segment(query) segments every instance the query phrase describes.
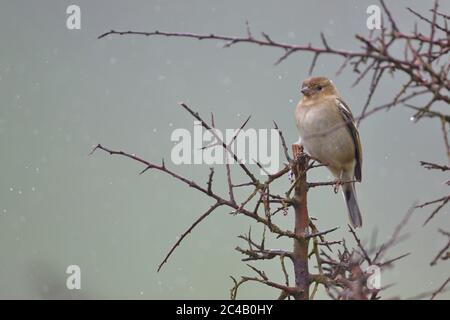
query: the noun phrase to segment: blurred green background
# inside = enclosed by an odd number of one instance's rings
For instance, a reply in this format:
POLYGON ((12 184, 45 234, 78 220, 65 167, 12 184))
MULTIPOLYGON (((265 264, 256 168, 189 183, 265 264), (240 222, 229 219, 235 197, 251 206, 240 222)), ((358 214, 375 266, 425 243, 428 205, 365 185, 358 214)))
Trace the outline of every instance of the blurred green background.
MULTIPOLYGON (((298 139, 293 112, 299 97, 299 84, 307 75, 312 55, 296 54, 278 66, 272 65, 282 52, 245 44, 222 50, 220 42, 179 39, 114 36, 97 41, 97 36, 108 30, 158 30, 243 35, 247 19, 256 35, 263 30, 279 41, 302 44, 312 42, 320 45, 320 31, 324 32, 331 46, 357 50, 354 33, 368 34, 366 8, 374 1, 220 1, 216 0, 170 1, 0 1, 0 19, 0 164, 0 298, 114 298, 177 299, 229 298, 230 275, 251 274, 233 247, 243 244, 236 236, 247 231, 251 223, 246 217, 228 215, 226 210, 215 213, 193 232, 159 273, 155 269, 170 247, 187 226, 211 204, 209 199, 163 175, 151 172, 139 177, 140 166, 128 159, 110 157, 100 152, 88 157, 89 150, 97 143, 138 154, 155 162, 164 157, 169 167, 204 183, 209 171, 206 165, 175 166, 169 162, 172 145, 170 135, 174 128, 192 128, 192 118, 177 106, 184 100, 204 115, 214 112, 219 128, 237 128, 248 115, 252 115, 249 128, 272 128, 272 119, 277 121, 290 144, 298 139), (82 289, 69 291, 65 286, 67 265, 80 265, 82 273, 82 289), (67 30, 66 9, 72 3, 81 7, 81 30, 67 30)), ((361 238, 368 241, 377 229, 379 242, 385 241, 413 202, 432 200, 442 195, 445 176, 419 168, 419 160, 446 163, 439 123, 426 119, 416 124, 410 121, 410 111, 398 108, 369 118, 359 127, 364 151, 363 181, 357 188, 364 221, 361 238)), ((447 239, 437 234, 437 228, 449 226, 448 207, 425 227, 421 225, 430 212, 430 208, 417 211, 408 228, 411 236, 390 252, 390 257, 407 252, 413 252, 393 269, 382 272, 382 285, 396 284, 385 292, 384 297, 408 297, 437 288, 448 276, 448 265, 428 266, 447 239)), ((322 229, 341 226, 331 239, 348 238, 345 206, 340 194, 335 196, 330 187, 310 192, 310 212, 322 229)), ((367 95, 368 80, 356 88, 350 88, 355 76, 349 71, 334 77, 341 59, 320 57, 314 73, 331 77, 354 112, 359 113, 367 95)), ((425 14, 431 6, 431 1, 387 1, 401 28, 411 32, 414 20, 404 7, 410 6, 425 14)), ((394 94, 402 78, 398 76, 382 83, 372 102, 373 106, 384 103, 394 94)), ((279 292, 252 283, 241 289, 239 298, 275 298, 279 292)), ((282 279, 279 263, 275 261, 258 265, 275 279, 282 279)), ((311 172, 310 181, 331 179, 325 168, 311 172)), ((275 248, 291 248, 291 241, 271 239, 269 244, 275 248)), ((278 217, 277 223, 287 228, 292 225, 292 215, 278 217)), ((226 192, 223 177, 217 179, 216 190, 226 192)), ((441 0, 441 12, 449 12, 450 2, 441 0)), ((253 225, 255 236, 262 232, 261 226, 253 225)), ((234 179, 244 179, 235 167, 234 179)), ((279 191, 286 190, 287 178, 279 187, 279 191)))

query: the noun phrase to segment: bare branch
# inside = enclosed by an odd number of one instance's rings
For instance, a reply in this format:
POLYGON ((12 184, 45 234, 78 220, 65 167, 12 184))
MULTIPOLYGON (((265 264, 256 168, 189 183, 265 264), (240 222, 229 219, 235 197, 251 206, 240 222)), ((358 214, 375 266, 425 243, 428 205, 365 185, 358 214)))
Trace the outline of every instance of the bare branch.
POLYGON ((175 243, 171 248, 163 260, 158 267, 157 271, 159 272, 165 263, 167 262, 169 258, 175 250, 181 243, 186 236, 202 221, 207 217, 216 209, 222 204, 218 203, 217 203, 212 206, 196 220, 194 222, 178 239, 175 243))
POLYGON ((441 204, 434 209, 433 211, 426 220, 423 225, 425 225, 432 219, 433 219, 436 214, 448 203, 450 199, 450 195, 437 199, 432 201, 426 202, 422 204, 416 206, 416 208, 423 208, 423 207, 438 203, 440 202, 441 204))

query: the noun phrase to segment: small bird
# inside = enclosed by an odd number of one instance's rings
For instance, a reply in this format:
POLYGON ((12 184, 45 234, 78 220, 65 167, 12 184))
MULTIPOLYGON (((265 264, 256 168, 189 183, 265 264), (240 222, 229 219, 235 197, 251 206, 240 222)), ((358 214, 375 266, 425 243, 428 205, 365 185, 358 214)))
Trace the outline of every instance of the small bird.
POLYGON ((362 219, 356 196, 354 182, 346 183, 348 181, 361 181, 362 157, 362 149, 359 135, 352 112, 342 99, 333 83, 325 77, 311 77, 303 82, 301 89, 303 96, 297 106, 295 112, 296 123, 300 136, 298 144, 302 145, 311 157, 326 165, 337 180, 337 186, 342 185, 343 194, 347 207, 351 224, 355 228, 362 227, 362 219))

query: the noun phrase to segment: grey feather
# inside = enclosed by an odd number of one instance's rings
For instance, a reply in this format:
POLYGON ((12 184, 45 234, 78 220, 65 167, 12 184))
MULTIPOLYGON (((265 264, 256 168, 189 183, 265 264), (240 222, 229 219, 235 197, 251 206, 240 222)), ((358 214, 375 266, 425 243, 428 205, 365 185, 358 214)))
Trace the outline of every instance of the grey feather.
POLYGON ((362 218, 360 210, 357 201, 356 194, 354 186, 354 183, 348 183, 342 186, 344 187, 342 188, 344 197, 346 203, 351 224, 354 228, 357 228, 362 227, 362 218))

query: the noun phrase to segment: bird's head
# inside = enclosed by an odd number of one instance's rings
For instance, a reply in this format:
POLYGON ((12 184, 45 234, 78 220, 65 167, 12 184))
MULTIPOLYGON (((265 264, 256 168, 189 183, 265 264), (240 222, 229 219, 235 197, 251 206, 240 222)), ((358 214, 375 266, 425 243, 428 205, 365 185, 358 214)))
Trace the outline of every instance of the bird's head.
POLYGON ((336 89, 331 80, 325 77, 312 77, 307 79, 302 83, 301 90, 303 94, 305 99, 314 99, 330 95, 338 95, 337 89, 336 89))

